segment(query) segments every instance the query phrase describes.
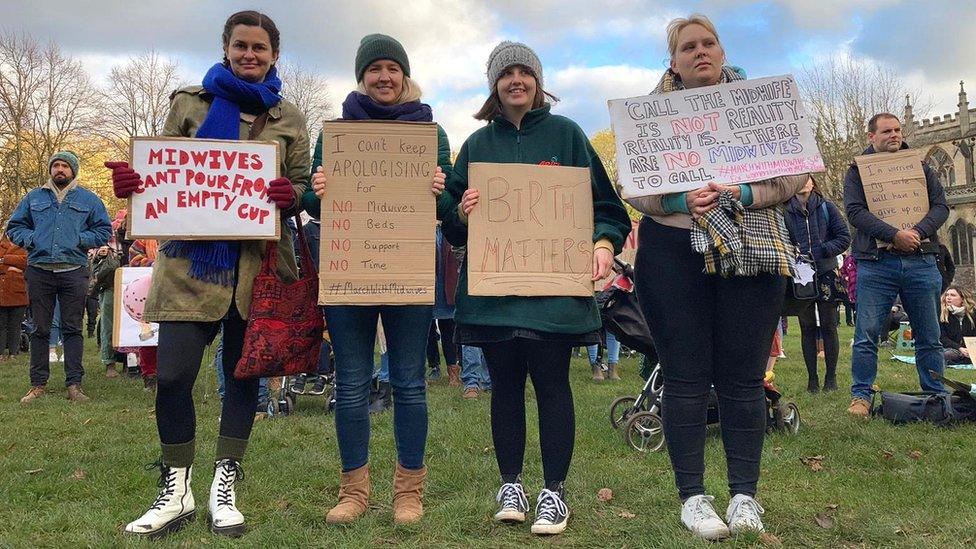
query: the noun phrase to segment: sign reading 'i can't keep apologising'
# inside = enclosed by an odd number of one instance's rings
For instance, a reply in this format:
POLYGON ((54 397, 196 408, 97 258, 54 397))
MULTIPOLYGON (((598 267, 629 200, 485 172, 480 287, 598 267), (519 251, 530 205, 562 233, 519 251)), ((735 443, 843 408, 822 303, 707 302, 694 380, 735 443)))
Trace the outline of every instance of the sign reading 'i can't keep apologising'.
POLYGON ((320 278, 319 303, 326 305, 402 305, 434 303, 436 232, 436 202, 430 188, 437 166, 437 124, 425 123, 362 121, 326 122, 323 132, 323 170, 327 178, 326 191, 321 206, 320 278))
POLYGON ((809 122, 805 115, 797 86, 791 74, 683 90, 641 97, 608 101, 615 139, 618 176, 624 198, 686 191, 698 188, 713 182, 726 185, 751 182, 778 176, 823 171, 824 165, 809 122))

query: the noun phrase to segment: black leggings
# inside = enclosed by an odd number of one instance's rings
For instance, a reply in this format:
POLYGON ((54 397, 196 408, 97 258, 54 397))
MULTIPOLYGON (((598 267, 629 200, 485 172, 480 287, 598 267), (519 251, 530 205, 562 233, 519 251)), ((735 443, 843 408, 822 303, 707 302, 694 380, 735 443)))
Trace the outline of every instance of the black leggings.
POLYGON ((244 440, 249 438, 258 401, 258 379, 237 380, 233 373, 242 351, 246 321, 241 319, 233 304, 228 318, 218 322, 160 322, 157 356, 156 420, 161 442, 165 444, 182 444, 193 440, 195 435, 195 413, 192 390, 199 371, 204 351, 222 323, 223 327, 222 367, 225 377, 225 391, 223 397, 219 432, 221 436, 244 440))
POLYGON ((684 499, 705 493, 703 477, 707 411, 710 389, 714 386, 719 401, 721 432, 727 462, 730 493, 754 496, 759 476, 766 417, 763 379, 773 335, 781 311, 786 281, 785 277, 763 274, 757 276, 724 278, 703 273, 703 256, 691 250, 689 230, 664 226, 645 217, 640 226, 638 252, 636 258, 636 290, 661 362, 664 385, 662 410, 665 435, 680 497, 684 499))
POLYGON ((440 355, 438 347, 438 330, 442 344, 445 361, 447 365, 456 365, 459 363, 458 358, 458 349, 454 341, 455 324, 453 319, 434 319, 432 321, 428 337, 427 350, 427 355, 428 367, 433 368, 438 367, 440 363, 440 355))
POLYGON ((15 306, 13 307, 0 307, 0 355, 8 354, 12 356, 19 354, 21 341, 22 324, 27 306, 15 306))
POLYGON ((483 349, 492 383, 491 410, 492 435, 498 467, 503 478, 518 475, 522 472, 526 441, 525 396, 526 375, 531 376, 538 408, 539 434, 544 477, 547 486, 564 481, 567 475, 575 443, 575 413, 569 379, 569 367, 572 344, 521 339, 483 345, 483 349))
POLYGON ((839 350, 839 344, 837 327, 839 319, 837 302, 809 302, 797 315, 801 331, 801 345, 809 381, 818 381, 817 364, 817 316, 819 316, 820 324, 820 332, 822 336, 826 364, 825 379, 835 379, 839 350))

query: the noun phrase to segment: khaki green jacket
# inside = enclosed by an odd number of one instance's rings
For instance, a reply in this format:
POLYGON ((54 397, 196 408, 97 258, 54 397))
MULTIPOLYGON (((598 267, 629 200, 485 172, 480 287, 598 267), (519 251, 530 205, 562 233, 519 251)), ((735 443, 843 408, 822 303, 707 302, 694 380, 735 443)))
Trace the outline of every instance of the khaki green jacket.
MULTIPOLYGON (((248 318, 254 281, 262 263, 268 241, 241 241, 236 283, 234 287, 227 287, 189 278, 189 260, 168 257, 160 253, 154 265, 153 282, 145 307, 145 318, 151 321, 217 321, 227 313, 233 298, 242 318, 248 318)), ((305 118, 293 103, 284 100, 269 110, 269 117, 263 130, 255 139, 263 141, 277 141, 280 146, 280 174, 292 181, 297 206, 306 188, 310 171, 310 150, 305 118)), ((212 97, 200 86, 191 86, 178 91, 173 96, 171 107, 162 136, 193 137, 208 114, 212 97)), ((283 221, 293 211, 283 212, 278 249, 278 274, 286 282, 295 281, 298 275, 291 230, 283 221)), ((240 139, 246 139, 250 130, 249 123, 242 120, 240 126, 240 139)))

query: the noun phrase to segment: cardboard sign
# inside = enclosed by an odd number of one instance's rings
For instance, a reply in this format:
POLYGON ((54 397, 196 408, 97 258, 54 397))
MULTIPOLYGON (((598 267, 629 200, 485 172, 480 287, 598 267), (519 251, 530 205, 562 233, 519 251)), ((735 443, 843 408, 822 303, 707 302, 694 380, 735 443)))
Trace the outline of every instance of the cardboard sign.
POLYGON ((913 228, 928 213, 929 205, 926 182, 918 151, 907 150, 895 153, 878 153, 859 156, 855 158, 861 178, 869 211, 883 221, 900 230, 913 228))
POLYGON ((154 346, 158 345, 158 324, 142 322, 142 317, 146 299, 151 282, 152 272, 152 267, 123 267, 115 270, 114 289, 113 331, 112 342, 113 347, 131 347, 154 346))
POLYGON ((434 123, 337 121, 325 123, 323 133, 323 168, 327 178, 327 189, 321 207, 320 282, 319 303, 325 305, 404 305, 433 304, 435 296, 436 202, 431 192, 431 185, 437 166, 437 131, 434 123))
POLYGON ((696 88, 655 95, 608 101, 615 136, 618 176, 623 198, 678 192, 699 188, 711 182, 722 184, 738 184, 776 177, 825 170, 809 121, 805 117, 800 95, 792 74, 696 88))
POLYGON ((592 296, 593 213, 591 179, 588 168, 516 164, 470 163, 469 168, 469 187, 480 190, 479 204, 470 213, 467 251, 468 277, 468 294, 475 296, 592 296))
POLYGON ((280 233, 278 209, 267 198, 268 182, 279 176, 278 142, 270 142, 176 138, 153 138, 135 137, 130 140, 131 166, 143 178, 144 188, 129 198, 128 239, 144 238, 194 240, 278 240, 280 233))
POLYGON ((969 354, 970 362, 973 363, 973 358, 976 357, 976 337, 963 337, 964 345, 967 350, 969 354))

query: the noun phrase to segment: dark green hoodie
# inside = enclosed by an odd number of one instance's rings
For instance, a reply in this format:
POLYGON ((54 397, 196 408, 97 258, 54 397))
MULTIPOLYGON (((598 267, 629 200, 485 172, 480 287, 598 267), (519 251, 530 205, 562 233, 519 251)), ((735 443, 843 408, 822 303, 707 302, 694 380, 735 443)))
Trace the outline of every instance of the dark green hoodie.
MULTIPOLYGON (((503 117, 499 117, 471 135, 462 146, 438 206, 444 235, 455 246, 467 245, 467 225, 459 218, 457 205, 468 186, 468 163, 473 162, 545 164, 590 168, 594 211, 594 242, 607 238, 614 247, 614 254, 618 253, 631 228, 631 223, 623 205, 613 189, 602 163, 580 127, 565 117, 550 114, 549 104, 525 114, 519 130, 503 117)), ((455 320, 460 324, 515 327, 555 333, 582 334, 599 329, 601 322, 594 298, 576 297, 472 297, 467 294, 467 258, 462 269, 457 291, 455 320)))

